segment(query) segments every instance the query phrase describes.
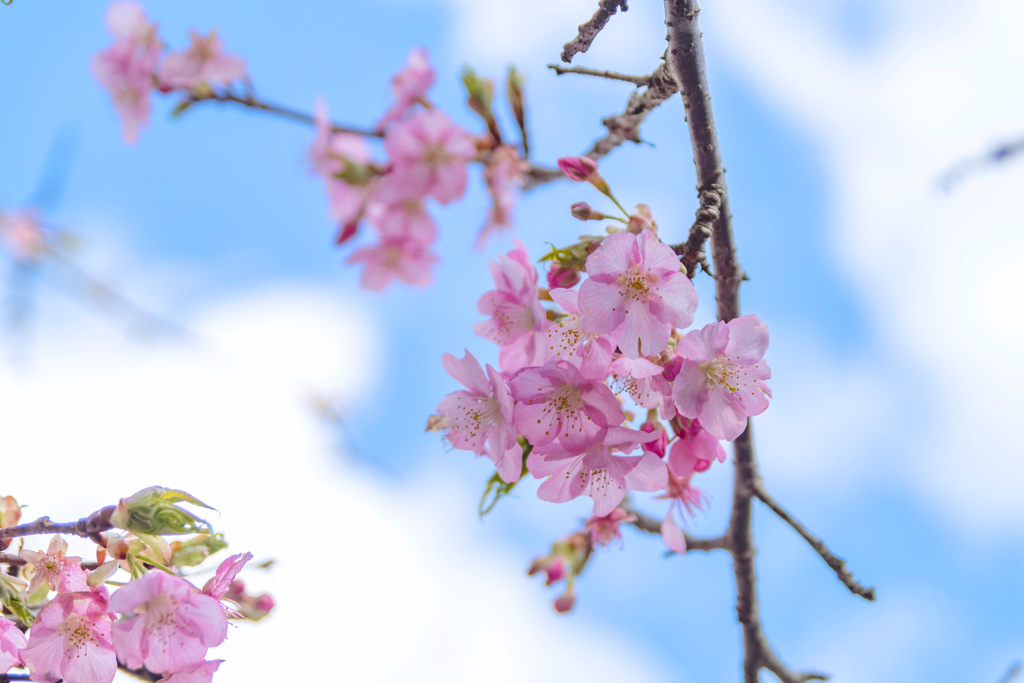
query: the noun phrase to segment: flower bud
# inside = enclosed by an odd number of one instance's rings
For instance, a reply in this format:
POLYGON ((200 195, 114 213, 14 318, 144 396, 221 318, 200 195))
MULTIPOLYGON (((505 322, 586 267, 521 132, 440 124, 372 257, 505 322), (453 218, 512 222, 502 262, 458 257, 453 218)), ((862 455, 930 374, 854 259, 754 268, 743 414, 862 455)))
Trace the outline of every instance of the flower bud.
POLYGON ((642 424, 639 430, 648 433, 659 432, 659 436, 657 440, 641 443, 642 450, 645 452, 654 453, 658 457, 664 459, 668 440, 666 431, 659 420, 656 424, 649 420, 642 424))
POLYGON ((571 214, 576 218, 583 221, 591 220, 595 214, 597 214, 587 202, 576 202, 571 207, 571 214))
POLYGON ((554 607, 556 611, 563 614, 569 612, 572 608, 574 604, 575 598, 574 592, 570 590, 559 598, 554 603, 554 607))
POLYGON ((630 216, 627 226, 627 230, 634 234, 639 234, 644 230, 651 230, 657 233, 657 227, 654 221, 650 207, 644 203, 636 206, 636 213, 630 216))
MULTIPOLYGON (((5 496, 0 501, 0 528, 4 528, 16 526, 21 517, 21 510, 15 498, 11 496, 5 496)), ((5 550, 13 540, 12 538, 0 540, 0 550, 5 550)))
POLYGON ((209 509, 214 509, 183 491, 154 486, 142 490, 125 499, 121 499, 109 520, 114 527, 138 534, 157 536, 166 534, 209 533, 211 529, 210 524, 174 503, 185 502, 209 509))
POLYGON ((574 286, 581 280, 578 271, 572 268, 555 264, 551 267, 547 274, 547 280, 549 285, 549 289, 570 288, 574 286))
POLYGON ((559 167, 567 177, 574 181, 581 182, 589 181, 591 177, 596 174, 598 170, 598 163, 591 158, 584 156, 576 157, 565 157, 558 159, 557 163, 559 167))

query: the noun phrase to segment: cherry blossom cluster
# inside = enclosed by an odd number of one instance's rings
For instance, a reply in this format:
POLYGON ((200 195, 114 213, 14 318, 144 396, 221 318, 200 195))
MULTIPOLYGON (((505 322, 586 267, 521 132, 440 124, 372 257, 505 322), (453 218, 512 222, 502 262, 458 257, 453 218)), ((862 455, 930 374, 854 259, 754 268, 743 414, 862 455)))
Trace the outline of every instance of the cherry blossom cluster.
MULTIPOLYGON (((726 458, 720 441, 736 439, 745 429, 747 417, 760 414, 768 407, 770 370, 763 357, 769 343, 768 327, 753 314, 683 332, 693 322, 698 296, 674 249, 660 240, 649 209, 643 205, 602 236, 584 236, 578 244, 548 253, 547 289, 538 286, 536 271, 522 243, 489 265, 496 288, 481 295, 477 310, 487 318, 475 325, 474 332, 499 346, 499 368, 481 365, 467 349, 461 359, 447 353, 442 360, 447 373, 466 388, 444 396, 429 427, 443 431, 451 445, 492 459, 503 482, 513 485, 528 473, 540 481, 538 497, 559 504, 585 495, 593 500, 592 516, 581 533, 556 543, 551 555, 535 563, 530 572, 546 571, 549 583, 566 577, 569 589, 555 606, 563 612, 572 605, 572 581, 592 547, 619 537, 619 524, 637 519, 621 506, 628 491, 659 492, 669 506, 660 530, 668 548, 682 554, 687 544, 679 520, 704 504, 703 494, 690 483, 693 477, 726 458)), ((589 182, 618 204, 590 158, 565 158, 559 164, 571 179, 589 182)), ((612 218, 578 203, 572 213, 583 220, 612 218)))
MULTIPOLYGON (((163 683, 209 683, 223 660, 207 659, 209 649, 220 645, 228 635, 229 620, 263 618, 274 606, 270 595, 249 595, 237 575, 252 558, 250 553, 231 555, 217 566, 212 577, 199 588, 182 575, 228 545, 220 534, 214 534, 207 523, 176 503, 184 502, 207 507, 182 491, 150 487, 80 520, 74 533, 86 536, 96 544, 96 562, 68 555, 69 545, 59 534, 52 536, 45 551, 21 547, 19 554, 0 554, 0 562, 18 571, 0 573, 0 675, 17 668, 27 668, 31 680, 52 683, 110 683, 118 667, 158 675, 163 683), (187 540, 167 541, 163 536, 191 533, 187 540)), ((9 550, 13 538, 42 533, 54 525, 46 518, 19 528, 21 510, 13 496, 0 498, 0 550, 9 550)))
MULTIPOLYGON (((331 217, 339 226, 336 243, 341 246, 356 237, 362 224, 369 224, 374 242, 356 249, 346 261, 362 265, 361 286, 373 290, 383 289, 394 280, 417 286, 429 286, 437 256, 431 249, 437 238, 437 226, 427 207, 428 199, 445 206, 464 197, 470 162, 480 162, 491 203, 478 240, 478 247, 492 233, 512 226, 512 214, 528 165, 524 159, 526 147, 521 76, 512 68, 507 79, 508 100, 523 137, 522 149, 505 143, 492 108, 494 84, 467 69, 463 76, 470 108, 486 123, 487 132, 476 136, 457 125, 426 97, 436 77, 424 49, 415 49, 391 81, 392 105, 370 131, 356 131, 331 124, 326 101, 318 100, 311 118, 317 131, 310 152, 312 172, 324 179, 331 217), (381 138, 385 159, 376 160, 369 140, 381 138)), ((295 118, 296 114, 255 99, 243 60, 225 53, 215 31, 205 36, 193 32, 189 49, 164 55, 164 46, 157 33, 157 25, 149 22, 141 6, 133 2, 114 2, 107 11, 107 25, 115 37, 114 44, 93 57, 92 69, 100 83, 108 89, 122 118, 126 142, 136 142, 139 128, 149 121, 152 91, 184 95, 174 113, 178 114, 204 99, 227 101, 295 118)))

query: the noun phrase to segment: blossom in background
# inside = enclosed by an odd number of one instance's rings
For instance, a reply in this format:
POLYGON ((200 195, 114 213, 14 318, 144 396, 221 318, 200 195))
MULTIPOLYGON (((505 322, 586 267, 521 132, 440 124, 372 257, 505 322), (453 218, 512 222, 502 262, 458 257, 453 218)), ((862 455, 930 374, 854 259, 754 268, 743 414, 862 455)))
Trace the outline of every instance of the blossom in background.
POLYGON ((583 531, 590 534, 592 546, 605 545, 614 540, 621 540, 620 524, 636 522, 638 518, 635 513, 629 512, 617 506, 612 512, 603 516, 591 516, 585 524, 583 531))
POLYGON ((59 594, 39 612, 29 631, 28 644, 21 652, 22 659, 29 668, 32 680, 53 683, 62 679, 66 683, 108 683, 113 680, 117 666, 111 635, 112 616, 108 609, 106 591, 101 587, 98 591, 65 593, 59 594))
POLYGON ((377 124, 377 130, 383 130, 391 123, 402 120, 416 102, 422 102, 427 92, 434 82, 435 73, 429 62, 427 51, 423 48, 417 48, 412 50, 408 56, 406 65, 392 78, 391 91, 396 101, 377 124))
POLYGON ((245 62, 240 58, 223 53, 222 42, 214 29, 204 37, 195 31, 190 31, 191 45, 186 50, 168 55, 159 73, 159 77, 162 83, 172 88, 193 89, 203 85, 226 85, 245 76, 246 72, 245 62))
POLYGON ((384 237, 379 243, 358 249, 345 261, 349 263, 362 263, 364 268, 361 278, 361 284, 364 288, 376 291, 384 289, 394 278, 415 286, 428 286, 432 280, 432 265, 439 259, 429 251, 428 245, 400 238, 384 237))
POLYGON ((528 458, 528 469, 535 478, 547 478, 538 489, 538 497, 549 502, 566 502, 580 496, 589 496, 594 500, 593 515, 600 517, 610 514, 623 500, 628 490, 651 492, 666 488, 667 472, 664 462, 651 452, 636 456, 612 454, 613 449, 625 453, 636 449, 641 441, 652 438, 651 434, 621 427, 601 431, 595 446, 581 452, 568 452, 555 443, 535 447, 528 458))
POLYGON ((162 678, 157 683, 212 683, 213 678, 213 674, 217 671, 224 660, 214 660, 212 661, 205 661, 193 668, 186 671, 177 672, 162 678))
POLYGON ((540 336, 549 326, 545 311, 537 297, 537 273, 531 264, 529 256, 524 246, 517 239, 515 248, 488 265, 496 288, 483 294, 478 301, 477 308, 481 314, 490 316, 489 320, 476 323, 473 328, 475 333, 503 347, 500 353, 500 363, 503 373, 507 376, 524 367, 541 365, 544 357, 544 346, 540 336))
POLYGON ((25 549, 21 550, 21 556, 33 566, 34 572, 26 592, 31 595, 45 582, 53 590, 63 592, 88 591, 87 577, 81 566, 81 558, 66 556, 68 545, 58 534, 51 539, 46 553, 25 549))
POLYGON ((350 169, 360 171, 368 168, 372 161, 370 147, 362 136, 333 130, 326 101, 321 98, 315 103, 313 116, 316 134, 310 152, 313 172, 324 177, 328 196, 331 217, 343 227, 356 224, 364 212, 373 184, 373 174, 368 172, 345 173, 350 169))
POLYGON ((747 417, 761 414, 767 407, 771 392, 764 380, 771 378, 769 365, 762 359, 770 341, 767 327, 756 315, 744 315, 726 323, 716 322, 689 333, 676 345, 676 352, 684 359, 673 385, 673 396, 678 412, 683 416, 697 419, 710 434, 718 439, 733 440, 745 430, 747 417))
POLYGON ((516 149, 508 145, 501 145, 493 150, 485 168, 483 174, 487 189, 492 201, 492 205, 488 212, 488 218, 479 235, 476 246, 481 248, 491 233, 511 228, 512 224, 512 214, 514 210, 518 193, 522 187, 523 180, 527 165, 520 157, 516 149))
POLYGON ((445 354, 443 358, 444 367, 450 376, 464 385, 467 389, 451 393, 444 397, 437 409, 449 426, 446 437, 455 448, 473 451, 478 455, 486 455, 494 462, 502 479, 510 483, 518 482, 521 476, 523 454, 513 422, 513 401, 503 378, 490 364, 486 365, 486 375, 473 355, 467 350, 461 360, 450 354, 445 354))
POLYGON ((13 667, 22 664, 20 653, 27 643, 25 636, 14 622, 0 618, 0 674, 5 673, 13 667))
POLYGON ((13 259, 21 263, 31 263, 38 259, 47 249, 46 237, 42 227, 35 213, 31 209, 0 214, 0 243, 13 259))
POLYGON ((199 592, 193 585, 178 576, 154 569, 115 591, 110 601, 110 608, 126 616, 114 625, 113 638, 118 658, 130 668, 136 669, 145 666, 148 670, 159 673, 173 673, 192 670, 204 660, 208 649, 218 645, 226 638, 227 618, 219 600, 211 595, 199 592))
POLYGON ((681 554, 685 553, 687 548, 685 535, 675 518, 677 514, 681 517, 687 515, 692 516, 695 510, 702 510, 707 501, 705 494, 690 483, 692 474, 684 477, 678 477, 668 471, 665 494, 656 498, 671 500, 668 512, 661 526, 661 533, 664 541, 669 549, 681 554))
POLYGON ((418 198, 429 195, 444 205, 462 197, 467 183, 467 162, 477 154, 476 146, 472 137, 465 131, 451 122, 447 115, 438 110, 418 110, 409 118, 397 123, 388 129, 384 142, 385 148, 391 158, 395 185, 405 196, 418 198))
POLYGON ((591 332, 612 335, 622 352, 630 357, 659 354, 665 347, 674 328, 689 326, 697 306, 697 294, 690 280, 682 273, 680 260, 671 247, 661 243, 653 232, 644 229, 638 236, 626 231, 615 233, 603 239, 599 247, 587 258, 586 267, 589 278, 580 285, 578 304, 583 314, 582 327, 591 332))

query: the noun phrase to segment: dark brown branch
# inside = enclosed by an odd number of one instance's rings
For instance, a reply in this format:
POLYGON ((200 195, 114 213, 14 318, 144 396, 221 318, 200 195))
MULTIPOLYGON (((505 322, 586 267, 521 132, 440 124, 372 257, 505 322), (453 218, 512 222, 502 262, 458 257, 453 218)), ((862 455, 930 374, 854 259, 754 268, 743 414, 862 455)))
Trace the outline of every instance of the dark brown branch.
MULTIPOLYGON (((696 551, 727 550, 726 537, 706 538, 698 538, 685 534, 687 546, 687 552, 696 551)), ((644 532, 661 535, 661 522, 626 506, 621 507, 637 516, 637 520, 630 523, 635 527, 644 532)))
POLYGON ((575 74, 586 75, 613 80, 628 82, 640 87, 649 85, 651 80, 651 76, 632 76, 604 70, 600 71, 583 67, 564 67, 549 63, 548 68, 554 70, 556 74, 560 76, 564 74, 575 74))
POLYGON ((0 539, 43 534, 66 534, 84 537, 88 537, 113 528, 110 522, 110 518, 116 508, 112 506, 107 506, 93 513, 74 522, 66 523, 55 523, 48 517, 41 517, 33 522, 13 527, 0 528, 0 539))
POLYGON ((706 255, 704 251, 704 244, 711 236, 714 223, 720 218, 720 209, 725 192, 724 188, 716 185, 710 189, 699 192, 700 204, 696 212, 695 221, 689 233, 687 241, 673 247, 679 256, 688 276, 692 279, 696 273, 696 265, 701 265, 705 272, 711 272, 706 260, 706 255))
POLYGON ((628 10, 627 0, 599 0, 599 7, 591 19, 578 27, 578 35, 572 40, 564 45, 561 57, 563 62, 569 63, 576 54, 587 51, 597 35, 605 26, 613 15, 621 8, 623 12, 628 10))
MULTIPOLYGON (((739 284, 745 278, 737 260, 722 161, 711 107, 702 40, 698 20, 699 9, 696 0, 665 0, 669 47, 666 60, 682 95, 694 156, 698 195, 707 214, 697 222, 711 217, 711 240, 716 290, 718 320, 729 321, 739 315, 739 284), (714 204, 707 192, 718 196, 717 217, 711 216, 710 206, 714 204)), ((784 683, 803 683, 810 680, 825 680, 822 674, 795 672, 784 666, 770 646, 761 628, 754 562, 755 551, 751 526, 752 505, 758 474, 752 440, 752 430, 748 419, 747 429, 734 441, 734 486, 732 510, 727 536, 729 548, 732 555, 737 594, 737 616, 742 629, 744 648, 743 670, 745 683, 758 683, 759 670, 768 669, 784 683)), ((698 225, 698 232, 703 233, 703 227, 698 225)))
POLYGON ((792 527, 821 557, 836 574, 839 579, 851 592, 871 601, 875 600, 875 593, 874 588, 862 586, 846 568, 845 561, 835 556, 820 539, 815 536, 771 498, 764 489, 762 481, 757 480, 754 487, 754 495, 784 521, 792 527))
POLYGON ((163 678, 163 675, 152 672, 144 668, 138 669, 130 669, 119 662, 118 665, 118 669, 140 680, 155 683, 163 678))
MULTIPOLYGON (((314 117, 308 113, 271 103, 257 98, 251 92, 240 96, 232 92, 220 93, 215 93, 211 92, 200 96, 192 95, 180 102, 174 113, 179 114, 198 103, 203 102, 214 102, 238 104, 249 108, 273 114, 285 118, 310 125, 315 125, 314 117)), ((363 129, 344 125, 332 124, 333 131, 339 133, 348 133, 368 137, 383 137, 383 132, 375 130, 363 129)))
MULTIPOLYGON (((623 113, 605 118, 602 122, 608 131, 606 135, 595 142, 584 155, 598 161, 626 140, 636 143, 642 142, 639 132, 641 124, 648 114, 678 91, 677 85, 670 73, 666 64, 662 63, 651 75, 649 86, 632 94, 623 113)), ((564 177, 560 170, 533 168, 528 175, 527 188, 531 187, 564 177)))

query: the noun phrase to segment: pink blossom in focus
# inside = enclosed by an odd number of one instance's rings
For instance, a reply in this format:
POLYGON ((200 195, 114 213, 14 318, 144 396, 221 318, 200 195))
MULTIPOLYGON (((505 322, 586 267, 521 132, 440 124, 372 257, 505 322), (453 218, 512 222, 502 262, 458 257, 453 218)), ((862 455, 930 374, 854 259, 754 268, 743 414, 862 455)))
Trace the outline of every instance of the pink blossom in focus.
POLYGON ((537 273, 524 246, 516 239, 516 248, 506 254, 498 256, 498 262, 489 262, 489 266, 496 289, 484 293, 478 301, 477 308, 480 313, 489 316, 489 320, 479 322, 474 325, 474 333, 503 347, 499 357, 502 371, 507 376, 524 367, 537 366, 543 362, 544 348, 541 335, 549 326, 545 311, 537 297, 537 273))
POLYGON ((566 315, 546 330, 543 350, 546 360, 567 360, 578 366, 586 359, 593 355, 606 365, 610 363, 614 342, 605 335, 601 335, 586 331, 582 325, 583 316, 578 305, 578 290, 564 289, 551 289, 548 296, 561 307, 566 315))
POLYGON ((666 403, 671 405, 671 384, 663 377, 663 367, 645 357, 631 358, 623 356, 611 363, 610 371, 615 378, 612 385, 616 393, 626 392, 637 405, 650 409, 659 408, 666 403))
POLYGON ((604 377, 598 372, 585 373, 567 361, 550 361, 539 367, 527 367, 517 372, 509 381, 509 387, 515 400, 514 422, 519 432, 536 448, 557 441, 561 449, 572 454, 578 454, 601 445, 607 429, 619 426, 626 417, 617 399, 604 382, 604 377))
POLYGON ((364 269, 361 278, 361 285, 366 289, 376 291, 384 289, 394 278, 415 286, 428 286, 432 279, 432 266, 438 259, 429 249, 427 245, 401 238, 382 238, 377 245, 360 248, 347 259, 347 263, 363 263, 364 269))
POLYGON ((690 485, 691 475, 680 478, 668 471, 668 480, 665 494, 655 498, 671 500, 670 507, 661 527, 662 536, 668 548, 680 554, 685 553, 687 547, 684 533, 675 519, 677 513, 681 518, 685 515, 693 516, 695 510, 702 510, 707 501, 705 494, 701 490, 690 485))
POLYGON ((601 430, 595 445, 588 450, 573 453, 567 452, 553 442, 548 445, 535 446, 528 458, 528 469, 535 478, 547 478, 538 488, 538 497, 549 502, 566 502, 582 495, 591 497, 594 502, 593 515, 600 517, 610 514, 623 500, 628 490, 652 492, 665 488, 667 481, 667 470, 663 461, 651 452, 639 456, 613 455, 612 449, 627 452, 634 450, 641 441, 652 438, 649 434, 621 427, 607 430, 601 430))
POLYGON ((673 385, 673 397, 679 413, 686 417, 698 419, 703 427, 717 439, 733 440, 745 430, 747 417, 761 414, 767 407, 771 392, 764 380, 771 378, 769 365, 762 359, 770 341, 767 327, 756 315, 745 315, 727 322, 717 322, 690 332, 677 344, 676 351, 684 359, 673 385))
POLYGON ((518 433, 513 424, 513 400, 503 378, 490 364, 486 365, 486 375, 473 355, 467 350, 461 360, 450 354, 444 354, 443 363, 448 374, 465 386, 466 390, 456 391, 444 397, 437 409, 438 413, 446 417, 450 428, 445 436, 454 447, 472 451, 479 455, 486 455, 494 462, 502 479, 509 483, 519 482, 522 471, 523 450, 517 439, 518 433))
POLYGON ((415 103, 422 101, 434 81, 435 74, 429 62, 426 50, 422 48, 416 48, 410 52, 405 66, 392 79, 391 91, 395 99, 395 103, 378 123, 376 128, 381 131, 390 124, 403 118, 415 103))
POLYGON ((0 243, 13 259, 22 263, 31 263, 46 251, 46 240, 43 229, 34 212, 29 210, 0 214, 0 243))
POLYGON ((396 184, 406 196, 419 197, 430 195, 443 205, 459 199, 465 191, 467 180, 466 164, 477 152, 473 138, 465 131, 452 123, 444 113, 438 110, 418 110, 408 119, 400 122, 389 128, 385 137, 384 145, 392 160, 392 171, 396 184))
POLYGON ((598 163, 589 157, 583 156, 576 157, 563 157, 558 159, 557 163, 559 167, 567 177, 574 181, 581 182, 588 181, 592 175, 598 171, 598 163))
POLYGON ((58 534, 51 539, 46 553, 24 549, 20 553, 26 561, 32 564, 35 571, 27 588, 28 594, 33 594, 45 581, 52 590, 60 592, 88 591, 87 576, 81 566, 82 558, 66 556, 68 545, 58 534))
POLYGON ((213 675, 218 669, 224 660, 214 660, 210 661, 204 661, 192 669, 171 674, 160 679, 157 683, 212 683, 213 675))
POLYGON ((0 618, 0 674, 5 673, 15 666, 20 666, 22 663, 20 655, 21 650, 27 645, 25 636, 14 622, 0 618))
POLYGON ((587 258, 586 267, 589 277, 579 288, 579 306, 583 314, 582 327, 590 332, 612 334, 623 353, 630 357, 659 354, 665 347, 674 328, 689 326, 697 306, 697 294, 690 280, 681 271, 680 259, 670 247, 660 242, 653 232, 645 229, 639 236, 624 232, 615 233, 603 239, 599 247, 587 258))
POLYGON ((62 679, 66 683, 108 683, 113 680, 118 665, 111 640, 112 615, 108 613, 106 590, 92 592, 60 593, 40 611, 29 632, 28 645, 21 651, 21 657, 30 670, 32 680, 53 683, 62 679))
POLYGON ((669 452, 668 459, 668 465, 671 472, 678 477, 684 477, 696 472, 702 472, 708 469, 713 461, 725 462, 726 452, 718 440, 704 429, 698 420, 689 420, 685 418, 679 418, 684 426, 669 452))
POLYGON ((207 36, 203 36, 194 31, 190 31, 192 44, 187 50, 170 54, 165 60, 160 73, 160 80, 171 88, 193 89, 201 85, 226 85, 234 80, 243 78, 246 73, 245 61, 237 57, 224 54, 221 41, 213 29, 207 36))
POLYGON ((159 673, 173 673, 191 670, 203 661, 209 648, 217 646, 225 639, 227 631, 227 617, 219 599, 200 592, 191 584, 178 576, 154 569, 120 588, 111 596, 110 605, 112 609, 127 616, 114 625, 113 636, 119 659, 130 668, 136 669, 144 666, 151 671, 159 673))
POLYGON ((523 178, 527 165, 519 156, 515 148, 508 145, 501 145, 493 151, 483 173, 492 202, 488 215, 488 220, 482 229, 477 241, 477 249, 481 248, 489 235, 494 232, 510 228, 512 224, 512 213, 515 207, 518 192, 522 187, 523 178))
POLYGON ((203 593, 219 599, 226 593, 237 575, 241 570, 253 557, 252 553, 247 553, 233 555, 224 560, 218 567, 214 575, 202 588, 203 593))
POLYGON ((585 524, 584 531, 590 534, 592 546, 605 545, 614 540, 621 540, 620 524, 634 522, 638 519, 637 515, 617 506, 612 512, 604 516, 591 516, 585 524))

